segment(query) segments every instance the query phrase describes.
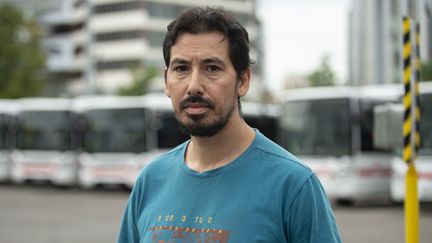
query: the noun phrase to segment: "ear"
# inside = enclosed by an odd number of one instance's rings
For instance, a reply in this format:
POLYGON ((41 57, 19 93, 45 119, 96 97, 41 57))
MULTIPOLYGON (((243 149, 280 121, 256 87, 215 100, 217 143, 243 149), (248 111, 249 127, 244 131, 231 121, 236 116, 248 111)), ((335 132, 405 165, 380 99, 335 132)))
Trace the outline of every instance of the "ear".
POLYGON ((166 96, 170 98, 170 94, 168 89, 167 86, 167 68, 165 68, 164 71, 164 78, 165 82, 164 91, 166 95, 166 96))
POLYGON ((248 93, 251 77, 251 69, 249 68, 247 68, 240 76, 239 84, 237 89, 237 93, 239 97, 243 97, 244 96, 248 93))

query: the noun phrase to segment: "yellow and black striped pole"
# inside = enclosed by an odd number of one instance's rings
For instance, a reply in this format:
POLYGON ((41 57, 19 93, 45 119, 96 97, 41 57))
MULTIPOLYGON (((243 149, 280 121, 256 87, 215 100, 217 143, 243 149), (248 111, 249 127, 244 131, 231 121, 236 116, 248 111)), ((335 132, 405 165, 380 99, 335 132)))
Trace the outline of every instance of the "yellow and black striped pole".
POLYGON ((404 96, 403 99, 404 111, 403 134, 404 143, 403 144, 404 147, 403 152, 403 160, 409 164, 411 163, 412 150, 411 145, 411 132, 412 128, 411 107, 412 103, 411 90, 411 79, 412 75, 411 66, 411 61, 412 51, 410 38, 411 32, 411 19, 408 17, 404 17, 403 20, 403 71, 404 96))
POLYGON ((415 83, 414 81, 415 89, 414 87, 415 95, 415 108, 414 112, 415 116, 415 149, 417 155, 418 149, 419 151, 421 141, 420 132, 420 125, 421 113, 420 98, 419 100, 420 94, 419 88, 420 76, 421 63, 420 50, 420 24, 416 22, 416 30, 415 35, 416 33, 415 52, 415 83))
POLYGON ((405 243, 419 243, 419 208, 417 192, 417 174, 414 162, 415 148, 413 138, 414 129, 413 118, 413 112, 415 108, 415 103, 413 99, 413 94, 412 85, 413 81, 412 76, 411 60, 412 54, 412 45, 410 40, 411 30, 411 19, 408 17, 403 17, 403 73, 404 95, 403 99, 404 111, 403 134, 403 160, 407 163, 408 168, 405 180, 405 201, 404 205, 405 213, 405 243))

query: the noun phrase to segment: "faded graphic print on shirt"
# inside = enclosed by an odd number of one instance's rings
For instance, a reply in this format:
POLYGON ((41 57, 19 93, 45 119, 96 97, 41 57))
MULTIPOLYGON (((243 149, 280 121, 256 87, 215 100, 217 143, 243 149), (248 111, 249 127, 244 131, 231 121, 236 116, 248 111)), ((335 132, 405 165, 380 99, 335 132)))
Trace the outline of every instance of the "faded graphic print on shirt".
POLYGON ((227 243, 230 236, 230 231, 216 228, 211 228, 211 225, 214 224, 214 219, 212 216, 206 217, 201 216, 193 217, 189 217, 183 214, 180 218, 173 214, 167 214, 165 215, 157 215, 155 224, 160 225, 147 228, 145 234, 151 236, 151 241, 157 243, 227 243), (189 226, 173 226, 176 224, 186 224, 189 226))
POLYGON ((230 232, 225 230, 216 229, 194 228, 188 228, 169 226, 160 226, 156 227, 153 227, 147 230, 151 231, 151 236, 152 242, 163 243, 176 243, 180 242, 191 243, 227 243, 229 238, 230 232))

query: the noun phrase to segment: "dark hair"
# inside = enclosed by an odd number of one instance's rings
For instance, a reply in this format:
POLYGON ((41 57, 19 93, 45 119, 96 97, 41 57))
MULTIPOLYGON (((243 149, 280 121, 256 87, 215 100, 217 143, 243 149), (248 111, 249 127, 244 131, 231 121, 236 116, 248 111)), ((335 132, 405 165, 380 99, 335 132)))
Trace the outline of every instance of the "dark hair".
POLYGON ((198 34, 216 31, 221 33, 228 38, 230 59, 235 69, 238 77, 253 63, 250 58, 249 53, 249 38, 246 30, 235 18, 220 7, 214 8, 208 7, 205 9, 196 7, 186 10, 167 26, 167 31, 163 43, 163 54, 166 66, 168 67, 169 65, 171 53, 171 48, 175 43, 179 35, 186 33, 198 34))

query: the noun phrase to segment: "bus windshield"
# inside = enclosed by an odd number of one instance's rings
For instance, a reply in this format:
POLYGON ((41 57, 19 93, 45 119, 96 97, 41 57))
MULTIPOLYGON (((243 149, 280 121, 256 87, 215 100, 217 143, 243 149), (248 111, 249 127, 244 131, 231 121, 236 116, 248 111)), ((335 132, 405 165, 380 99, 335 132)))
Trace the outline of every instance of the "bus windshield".
POLYGON ((146 135, 145 114, 145 110, 141 108, 131 108, 129 109, 109 109, 93 110, 84 112, 83 117, 84 126, 83 131, 83 149, 88 152, 139 152, 146 151, 146 135))
POLYGON ((373 129, 374 119, 375 119, 373 110, 375 106, 388 102, 391 102, 391 100, 385 101, 381 100, 367 99, 362 99, 359 104, 360 106, 360 115, 359 119, 360 125, 360 138, 361 151, 366 152, 390 152, 386 150, 375 146, 374 147, 373 129))
POLYGON ((23 111, 18 117, 17 149, 30 150, 52 150, 63 151, 72 149, 71 138, 71 128, 72 121, 71 112, 67 111, 23 111))
POLYGON ((292 101, 284 104, 284 115, 281 115, 279 139, 279 143, 295 155, 324 155, 339 156, 351 154, 351 137, 350 114, 350 103, 348 98, 339 98, 337 99, 321 99, 292 101))
POLYGON ((432 104, 432 94, 424 94, 420 96, 420 106, 421 112, 420 125, 421 143, 419 151, 418 150, 419 155, 430 156, 432 155, 432 109, 430 108, 430 104, 432 104))
POLYGON ((273 141, 277 139, 277 119, 276 117, 264 116, 255 116, 245 115, 244 113, 243 117, 246 123, 253 128, 257 128, 260 132, 273 141))
POLYGON ((180 131, 178 123, 173 112, 159 112, 157 115, 157 128, 156 126, 157 132, 157 136, 158 142, 157 147, 161 149, 172 148, 186 141, 189 137, 188 135, 184 134, 180 131))

